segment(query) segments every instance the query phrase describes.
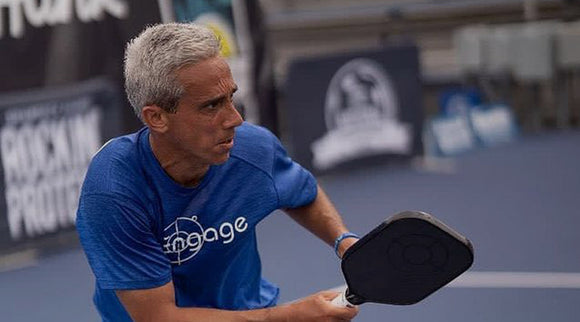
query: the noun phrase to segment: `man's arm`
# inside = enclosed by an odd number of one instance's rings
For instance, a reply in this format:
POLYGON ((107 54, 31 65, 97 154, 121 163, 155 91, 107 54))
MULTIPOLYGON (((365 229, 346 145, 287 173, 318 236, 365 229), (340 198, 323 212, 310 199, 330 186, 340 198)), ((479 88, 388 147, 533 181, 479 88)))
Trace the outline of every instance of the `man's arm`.
MULTIPOLYGON (((338 212, 322 188, 318 185, 318 191, 317 196, 313 202, 305 206, 283 210, 294 220, 331 246, 334 246, 335 239, 343 233, 348 231, 341 218, 338 212)), ((345 238, 339 245, 338 252, 341 257, 348 248, 358 240, 355 238, 345 238)))
POLYGON ((314 322, 319 321, 350 321, 358 312, 358 308, 348 308, 334 307, 330 301, 339 293, 331 292, 321 292, 292 303, 271 308, 242 311, 233 311, 205 308, 180 308, 175 305, 174 288, 173 283, 170 282, 160 287, 149 289, 116 291, 117 295, 133 320, 137 322, 152 321, 190 322, 201 321, 239 322, 267 321, 269 322, 310 321, 314 322))

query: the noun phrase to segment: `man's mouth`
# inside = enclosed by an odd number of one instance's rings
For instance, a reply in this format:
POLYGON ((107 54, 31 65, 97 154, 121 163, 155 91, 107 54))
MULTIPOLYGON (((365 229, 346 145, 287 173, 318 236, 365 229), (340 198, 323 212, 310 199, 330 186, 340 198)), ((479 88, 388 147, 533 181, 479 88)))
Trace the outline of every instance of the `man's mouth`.
POLYGON ((231 137, 229 138, 224 140, 220 142, 219 141, 219 145, 226 146, 233 146, 233 137, 231 137))

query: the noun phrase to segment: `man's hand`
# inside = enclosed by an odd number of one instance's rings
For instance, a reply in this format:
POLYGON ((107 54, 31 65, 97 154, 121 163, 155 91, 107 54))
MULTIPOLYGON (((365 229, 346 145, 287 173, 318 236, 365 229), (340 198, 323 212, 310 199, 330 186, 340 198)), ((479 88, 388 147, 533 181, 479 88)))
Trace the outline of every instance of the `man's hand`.
POLYGON ((330 302, 341 293, 328 291, 323 291, 307 297, 287 305, 287 308, 290 313, 289 316, 289 321, 306 322, 334 322, 351 321, 358 313, 358 307, 337 307, 330 302))

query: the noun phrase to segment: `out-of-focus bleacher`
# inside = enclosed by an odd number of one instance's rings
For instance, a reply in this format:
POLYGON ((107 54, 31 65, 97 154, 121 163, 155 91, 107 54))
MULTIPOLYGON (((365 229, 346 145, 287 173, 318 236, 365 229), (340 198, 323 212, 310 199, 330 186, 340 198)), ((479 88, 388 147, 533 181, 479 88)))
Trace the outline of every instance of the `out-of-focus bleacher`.
POLYGON ((457 29, 454 34, 454 44, 457 54, 457 62, 463 79, 470 78, 480 87, 485 89, 488 97, 508 103, 515 108, 523 125, 531 129, 538 129, 547 122, 562 129, 578 122, 577 104, 573 83, 580 68, 580 22, 565 22, 554 20, 546 21, 528 22, 500 25, 470 25, 457 29))
POLYGON ((575 51, 579 42, 573 40, 576 36, 578 23, 568 22, 580 19, 580 4, 576 1, 552 0, 424 0, 420 1, 384 0, 261 0, 267 18, 268 34, 275 63, 275 72, 279 83, 284 82, 289 63, 296 58, 374 47, 405 41, 412 41, 419 47, 426 116, 439 112, 438 99, 442 88, 467 84, 480 86, 488 98, 509 103, 514 109, 519 120, 531 129, 544 125, 561 126, 577 123, 577 112, 563 106, 570 106, 576 97, 571 88, 578 87, 578 81, 570 68, 577 65, 575 51), (543 107, 531 109, 527 106, 539 100, 543 107))

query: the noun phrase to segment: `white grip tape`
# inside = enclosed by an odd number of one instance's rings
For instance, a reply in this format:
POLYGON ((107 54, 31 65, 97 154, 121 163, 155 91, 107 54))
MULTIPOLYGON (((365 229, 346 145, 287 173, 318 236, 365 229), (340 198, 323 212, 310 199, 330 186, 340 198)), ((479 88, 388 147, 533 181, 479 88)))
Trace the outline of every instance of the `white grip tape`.
POLYGON ((338 296, 334 298, 331 302, 334 306, 341 307, 355 307, 355 305, 351 304, 346 298, 346 291, 342 291, 338 296))

